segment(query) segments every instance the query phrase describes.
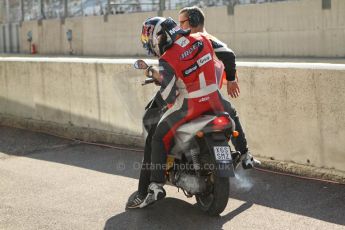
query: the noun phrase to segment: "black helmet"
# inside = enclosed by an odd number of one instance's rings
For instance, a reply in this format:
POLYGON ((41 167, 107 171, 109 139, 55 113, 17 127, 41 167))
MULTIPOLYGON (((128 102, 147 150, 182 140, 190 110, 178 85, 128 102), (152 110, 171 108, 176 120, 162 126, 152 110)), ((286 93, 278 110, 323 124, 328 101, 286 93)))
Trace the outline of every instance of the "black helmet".
POLYGON ((143 24, 141 37, 141 41, 144 47, 148 52, 148 54, 152 54, 156 56, 161 56, 167 49, 171 47, 173 43, 176 39, 178 34, 184 35, 188 35, 190 32, 190 30, 182 30, 176 23, 172 18, 157 17, 153 17, 147 19, 143 24))

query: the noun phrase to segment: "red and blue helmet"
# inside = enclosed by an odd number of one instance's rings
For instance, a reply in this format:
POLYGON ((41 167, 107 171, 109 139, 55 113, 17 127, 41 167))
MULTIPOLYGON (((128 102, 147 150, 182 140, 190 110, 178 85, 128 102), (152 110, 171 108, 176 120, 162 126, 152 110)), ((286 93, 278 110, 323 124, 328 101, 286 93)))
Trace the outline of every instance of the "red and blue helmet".
POLYGON ((147 19, 143 24, 141 36, 141 40, 143 47, 147 50, 149 55, 152 54, 159 57, 168 49, 172 46, 173 43, 176 39, 178 34, 184 35, 188 35, 190 32, 190 30, 182 30, 176 23, 172 18, 157 17, 153 17, 147 19))

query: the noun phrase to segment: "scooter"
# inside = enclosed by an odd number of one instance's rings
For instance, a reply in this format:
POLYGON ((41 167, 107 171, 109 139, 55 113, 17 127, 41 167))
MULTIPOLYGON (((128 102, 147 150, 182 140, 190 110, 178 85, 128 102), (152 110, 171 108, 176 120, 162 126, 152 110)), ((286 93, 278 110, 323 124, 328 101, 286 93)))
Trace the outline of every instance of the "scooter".
MULTIPOLYGON (((228 143, 231 138, 236 138, 239 134, 235 130, 235 126, 234 122, 226 112, 220 112, 216 114, 212 113, 207 113, 179 127, 176 132, 174 138, 174 143, 171 151, 167 157, 166 172, 166 182, 182 190, 187 197, 191 197, 195 196, 198 207, 203 211, 212 216, 216 216, 223 212, 227 205, 229 197, 229 178, 235 177, 235 169, 241 160, 241 156, 240 152, 232 151, 228 143)), ((167 109, 167 105, 158 91, 145 108, 145 113, 143 119, 144 130, 148 135, 152 135, 161 117, 167 109)), ((134 64, 135 69, 147 69, 150 67, 142 60, 137 60, 134 64)), ((156 83, 149 70, 149 74, 142 84, 143 86, 154 83, 156 83)))

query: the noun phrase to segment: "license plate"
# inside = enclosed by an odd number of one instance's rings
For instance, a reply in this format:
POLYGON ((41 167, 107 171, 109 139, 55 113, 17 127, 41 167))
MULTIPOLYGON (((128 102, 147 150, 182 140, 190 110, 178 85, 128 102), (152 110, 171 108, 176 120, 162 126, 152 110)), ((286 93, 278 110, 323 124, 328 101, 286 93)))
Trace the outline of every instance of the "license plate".
POLYGON ((228 161, 232 159, 231 156, 230 148, 227 146, 214 146, 214 151, 215 157, 217 161, 228 161))

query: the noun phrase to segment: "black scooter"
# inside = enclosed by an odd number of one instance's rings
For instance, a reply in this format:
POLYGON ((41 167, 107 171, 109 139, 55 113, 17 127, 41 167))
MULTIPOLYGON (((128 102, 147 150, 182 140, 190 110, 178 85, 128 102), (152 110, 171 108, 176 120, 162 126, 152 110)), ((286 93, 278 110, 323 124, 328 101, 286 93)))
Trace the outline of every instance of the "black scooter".
MULTIPOLYGON (((222 112, 217 114, 212 113, 204 114, 197 118, 179 127, 174 137, 174 144, 170 153, 167 158, 166 179, 168 183, 182 190, 187 197, 191 197, 195 196, 198 205, 203 211, 212 216, 219 215, 226 208, 229 197, 229 178, 235 176, 235 169, 240 161, 241 152, 232 151, 228 143, 231 138, 239 135, 235 130, 234 122, 226 112, 222 112)), ((167 109, 166 104, 158 91, 145 108, 145 113, 143 119, 143 124, 147 135, 153 135, 156 126, 163 114, 167 109)), ((148 65, 142 60, 137 60, 133 66, 137 69, 147 69, 148 65)), ((148 76, 142 85, 154 83, 155 81, 152 77, 148 76)))

